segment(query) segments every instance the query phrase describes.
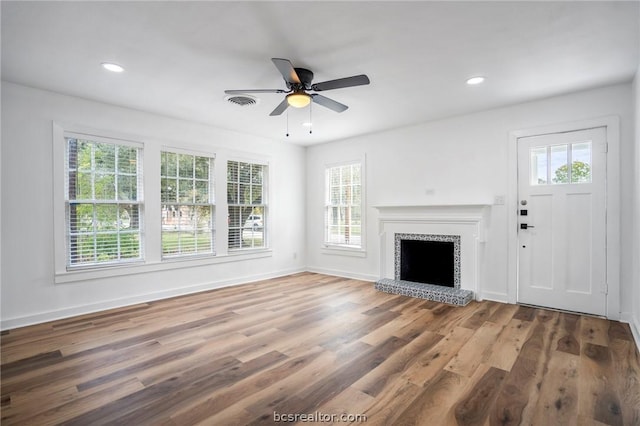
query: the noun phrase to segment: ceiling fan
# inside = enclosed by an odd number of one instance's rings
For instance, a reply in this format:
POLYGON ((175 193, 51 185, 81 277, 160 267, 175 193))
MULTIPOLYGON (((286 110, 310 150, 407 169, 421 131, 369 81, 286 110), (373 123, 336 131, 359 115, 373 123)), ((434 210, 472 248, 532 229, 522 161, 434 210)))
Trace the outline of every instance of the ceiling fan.
POLYGON ((300 108, 307 106, 311 101, 332 110, 336 112, 342 112, 349 108, 348 106, 324 96, 316 93, 307 93, 307 91, 314 91, 316 92, 362 85, 366 85, 370 83, 369 78, 364 74, 312 84, 313 76, 313 72, 304 68, 294 68, 291 62, 287 59, 275 58, 271 60, 282 75, 286 84, 287 90, 281 89, 258 89, 236 90, 224 90, 227 95, 254 93, 288 93, 284 100, 270 113, 270 116, 276 116, 282 114, 289 106, 300 108))

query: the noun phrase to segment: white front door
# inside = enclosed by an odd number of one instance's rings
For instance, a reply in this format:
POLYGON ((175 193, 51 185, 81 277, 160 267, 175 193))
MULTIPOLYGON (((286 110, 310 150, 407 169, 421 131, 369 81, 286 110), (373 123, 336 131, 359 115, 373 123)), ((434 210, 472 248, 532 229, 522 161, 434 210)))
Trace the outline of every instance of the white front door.
POLYGON ((518 302, 597 315, 606 315, 606 127, 518 138, 518 302))

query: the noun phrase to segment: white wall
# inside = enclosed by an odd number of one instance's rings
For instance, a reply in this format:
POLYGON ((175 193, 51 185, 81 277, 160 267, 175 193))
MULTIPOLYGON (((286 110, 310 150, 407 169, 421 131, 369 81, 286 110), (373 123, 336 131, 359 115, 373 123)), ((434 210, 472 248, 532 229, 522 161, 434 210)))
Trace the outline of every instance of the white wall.
MULTIPOLYGON (((2 82, 2 179, 1 316, 3 329, 143 301, 290 273, 305 270, 305 149, 291 144, 248 136, 187 122, 2 82), (232 155, 246 155, 268 158, 271 172, 269 211, 271 215, 271 255, 257 259, 215 263, 189 262, 174 262, 169 265, 151 265, 138 269, 139 273, 110 276, 104 274, 69 283, 55 283, 54 265, 53 196, 52 121, 119 134, 144 142, 145 153, 158 157, 162 145, 210 150, 222 158, 232 155)), ((144 188, 147 194, 160 193, 160 182, 151 182, 144 188)), ((225 209, 217 208, 218 214, 226 214, 225 209)), ((225 167, 223 162, 216 161, 217 167, 225 167)), ((218 193, 218 200, 225 199, 224 194, 218 193)))
POLYGON ((633 299, 632 316, 630 319, 636 340, 640 346, 640 66, 635 77, 633 86, 634 90, 635 152, 634 150, 635 172, 632 188, 632 195, 631 199, 635 200, 633 214, 633 234, 632 256, 631 256, 633 268, 631 282, 633 290, 633 299))
MULTIPOLYGON (((622 229, 629 229, 632 223, 631 200, 633 173, 633 132, 631 83, 613 86, 457 117, 311 147, 307 151, 307 262, 310 270, 332 273, 375 280, 379 277, 379 246, 377 212, 372 206, 390 204, 406 204, 493 203, 496 196, 508 195, 508 151, 509 133, 513 131, 613 115, 621 117, 621 166, 622 196, 621 217, 610 218, 621 221, 622 229), (362 258, 326 254, 321 248, 323 241, 323 171, 325 164, 364 156, 366 160, 367 198, 366 257, 362 258)), ((484 261, 480 272, 481 298, 508 301, 507 262, 507 213, 505 205, 493 205, 491 211, 484 261)), ((631 235, 622 233, 621 310, 631 312, 632 274, 631 235)))

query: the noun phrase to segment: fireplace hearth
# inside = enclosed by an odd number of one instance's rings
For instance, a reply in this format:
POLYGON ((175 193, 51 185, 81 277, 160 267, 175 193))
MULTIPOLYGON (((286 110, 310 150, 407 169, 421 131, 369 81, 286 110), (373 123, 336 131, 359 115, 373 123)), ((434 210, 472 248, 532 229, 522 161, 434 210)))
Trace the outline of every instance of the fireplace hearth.
POLYGON ((446 303, 464 306, 473 299, 473 292, 460 288, 460 235, 436 235, 430 234, 396 233, 394 238, 395 242, 394 266, 395 272, 395 279, 384 278, 376 282, 375 288, 382 291, 446 303))

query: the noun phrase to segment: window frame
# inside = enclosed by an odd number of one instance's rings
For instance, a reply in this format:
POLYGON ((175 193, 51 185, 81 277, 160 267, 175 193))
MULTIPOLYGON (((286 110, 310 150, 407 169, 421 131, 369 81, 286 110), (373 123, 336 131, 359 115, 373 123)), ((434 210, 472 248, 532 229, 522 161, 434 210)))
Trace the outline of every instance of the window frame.
POLYGON ((344 161, 332 163, 326 163, 324 167, 323 222, 323 244, 320 251, 324 254, 349 256, 362 257, 366 257, 366 165, 364 154, 362 157, 344 161), (360 164, 360 213, 361 217, 360 224, 360 245, 350 245, 330 242, 328 237, 329 231, 329 225, 328 221, 329 215, 329 209, 339 205, 331 204, 330 200, 331 194, 331 169, 360 164))
MULTIPOLYGON (((238 157, 229 157, 226 161, 225 174, 226 178, 225 183, 226 189, 225 193, 226 197, 227 213, 227 253, 230 255, 237 255, 250 252, 270 250, 269 236, 270 232, 270 223, 269 200, 270 188, 269 184, 270 180, 270 172, 271 168, 269 162, 259 160, 254 158, 238 157), (229 185, 234 184, 241 185, 239 173, 237 181, 231 182, 229 178, 229 167, 231 163, 243 163, 252 166, 258 166, 262 167, 262 181, 260 184, 262 188, 261 203, 257 204, 249 203, 232 203, 229 199, 229 185), (244 235, 245 224, 241 223, 243 219, 238 220, 238 226, 232 226, 232 222, 231 211, 232 207, 250 207, 254 208, 258 207, 262 208, 262 246, 257 246, 241 247, 235 248, 231 247, 232 230, 239 230, 244 235)), ((247 215, 247 218, 256 213, 252 212, 247 215)), ((253 182, 249 182, 251 188, 254 186, 253 182)), ((256 232, 252 228, 251 233, 256 232)), ((243 241, 241 236, 240 241, 243 241)))
POLYGON ((212 153, 190 150, 167 146, 160 147, 159 178, 160 182, 160 256, 162 261, 171 261, 204 257, 216 257, 216 235, 217 231, 216 222, 216 215, 217 211, 216 200, 216 155, 212 153), (209 225, 211 229, 210 242, 211 251, 193 252, 180 252, 172 254, 165 254, 164 249, 163 237, 164 233, 163 224, 164 206, 170 204, 185 207, 209 206, 211 213, 210 221, 209 225), (209 171, 207 179, 197 178, 195 175, 195 167, 191 178, 180 177, 179 170, 176 170, 176 176, 171 177, 179 181, 181 179, 186 180, 190 179, 193 183, 206 181, 208 184, 208 203, 186 202, 180 202, 178 193, 176 196, 176 203, 168 202, 162 199, 163 180, 170 177, 163 174, 163 156, 165 153, 177 155, 185 155, 194 157, 194 162, 196 157, 205 158, 209 161, 209 171))
MULTIPOLYGON (((64 192, 64 257, 65 270, 70 271, 105 268, 129 265, 144 262, 145 258, 144 194, 143 183, 144 176, 143 167, 143 147, 141 143, 115 137, 108 137, 76 132, 65 131, 62 136, 64 161, 62 165, 63 170, 64 192), (86 199, 71 199, 69 192, 69 170, 68 143, 69 139, 83 140, 95 144, 107 144, 119 147, 127 147, 136 149, 136 201, 130 201, 119 200, 116 192, 113 200, 99 199, 95 197, 95 180, 94 175, 98 174, 93 163, 94 155, 92 150, 92 165, 90 170, 91 180, 92 198, 86 199), (137 235, 139 240, 137 257, 104 261, 86 262, 74 264, 72 260, 72 235, 70 219, 72 205, 94 205, 94 219, 98 206, 114 205, 118 209, 122 204, 137 205, 138 215, 138 232, 122 232, 118 229, 111 231, 99 231, 94 229, 93 233, 83 233, 87 235, 93 234, 97 239, 97 235, 113 235, 130 234, 137 235)), ((117 169, 114 170, 113 176, 118 176, 117 169)))

